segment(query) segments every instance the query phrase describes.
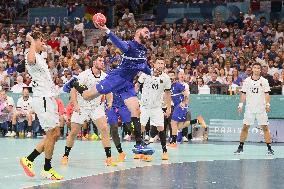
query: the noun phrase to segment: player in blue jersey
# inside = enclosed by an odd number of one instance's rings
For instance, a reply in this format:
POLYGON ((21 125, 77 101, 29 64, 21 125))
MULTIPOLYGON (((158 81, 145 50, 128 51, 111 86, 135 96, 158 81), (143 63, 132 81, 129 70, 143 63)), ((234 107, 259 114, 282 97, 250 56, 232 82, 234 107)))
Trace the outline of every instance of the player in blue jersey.
POLYGON ((126 124, 126 126, 129 130, 130 129, 131 123, 131 114, 128 109, 124 103, 124 102, 119 94, 113 93, 113 99, 112 106, 110 109, 106 109, 106 113, 108 121, 109 126, 110 124, 112 139, 119 153, 118 160, 118 162, 122 162, 125 160, 126 156, 122 149, 120 139, 118 132, 118 120, 120 116, 122 123, 126 124))
MULTIPOLYGON (((202 125, 203 127, 207 127, 202 117, 198 115, 197 119, 191 120, 191 113, 188 109, 189 97, 189 90, 187 89, 186 88, 184 83, 178 80, 176 80, 176 77, 174 72, 170 72, 168 73, 172 81, 171 91, 172 93, 172 101, 174 105, 174 109, 172 115, 171 123, 172 131, 171 141, 169 145, 171 147, 177 147, 176 140, 177 142, 177 131, 189 126, 190 124, 194 124, 198 123, 202 125)), ((182 69, 178 74, 178 78, 182 78, 184 75, 184 73, 182 69)))
POLYGON ((109 38, 122 52, 122 59, 118 67, 111 72, 109 74, 105 79, 100 82, 94 87, 87 90, 87 88, 75 82, 70 82, 71 87, 75 87, 78 92, 82 94, 82 95, 85 100, 90 100, 95 98, 102 94, 106 94, 112 92, 120 95, 124 102, 127 107, 131 113, 131 120, 134 125, 134 130, 136 142, 136 147, 141 146, 142 142, 141 132, 140 115, 139 103, 134 88, 133 80, 137 73, 141 71, 149 75, 151 74, 151 70, 147 62, 147 50, 145 46, 146 42, 150 37, 150 33, 147 27, 139 28, 137 29, 133 40, 129 41, 123 41, 120 39, 105 26, 106 25, 102 26, 96 23, 94 23, 96 27, 101 30, 105 31, 109 38))

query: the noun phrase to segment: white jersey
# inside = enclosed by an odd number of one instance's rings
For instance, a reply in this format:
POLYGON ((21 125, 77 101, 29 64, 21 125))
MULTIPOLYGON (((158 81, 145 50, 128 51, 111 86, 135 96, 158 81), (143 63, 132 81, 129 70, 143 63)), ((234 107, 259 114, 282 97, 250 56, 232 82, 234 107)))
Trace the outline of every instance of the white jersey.
MULTIPOLYGON (((99 77, 96 77, 93 73, 91 68, 81 72, 78 76, 78 80, 80 84, 82 84, 86 85, 88 89, 90 89, 94 87, 97 83, 105 78, 107 74, 102 71, 99 77)), ((92 109, 95 107, 102 105, 104 105, 104 95, 102 95, 92 100, 88 101, 84 100, 82 96, 78 93, 77 94, 77 99, 79 106, 84 108, 87 109, 92 109)))
POLYGON ((267 79, 261 77, 257 80, 254 80, 250 77, 249 77, 244 80, 244 82, 241 91, 242 92, 246 94, 246 112, 253 113, 262 113, 266 111, 265 108, 266 104, 265 99, 265 93, 267 93, 270 91, 270 87, 267 79))
MULTIPOLYGON (((55 89, 55 85, 52 79, 51 75, 49 71, 48 66, 45 59, 44 58, 43 53, 41 54, 35 53, 35 55, 36 59, 34 64, 31 64, 27 63, 26 66, 28 72, 32 78, 32 84, 31 82, 33 92, 33 96, 38 97, 52 97, 56 96, 55 89)), ((26 58, 26 63, 27 61, 27 56, 26 58)))
POLYGON ((169 76, 165 73, 163 73, 157 77, 149 75, 147 75, 144 73, 142 73, 138 80, 139 83, 143 85, 141 97, 141 106, 143 106, 149 108, 154 108, 158 107, 162 108, 163 104, 163 99, 165 89, 166 90, 170 90, 171 88, 171 81, 169 76))
POLYGON ((21 108, 22 111, 32 111, 32 97, 30 97, 26 100, 23 99, 23 97, 20 97, 17 102, 17 108, 21 108))

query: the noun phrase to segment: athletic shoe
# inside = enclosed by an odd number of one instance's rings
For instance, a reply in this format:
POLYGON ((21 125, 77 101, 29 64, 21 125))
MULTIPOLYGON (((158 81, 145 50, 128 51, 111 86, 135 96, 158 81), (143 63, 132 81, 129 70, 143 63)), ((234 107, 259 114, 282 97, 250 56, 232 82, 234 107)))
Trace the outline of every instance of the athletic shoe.
POLYGON ((35 176, 35 174, 33 170, 34 163, 30 161, 25 157, 22 157, 20 160, 20 164, 21 164, 25 172, 28 176, 33 177, 35 176))
POLYGON ((64 165, 68 165, 68 156, 63 156, 61 160, 61 164, 64 165))
POLYGON ((112 159, 112 157, 108 157, 105 162, 107 166, 117 166, 117 162, 116 164, 112 159))
POLYGON ((274 155, 274 150, 270 149, 268 149, 267 155, 274 155))
POLYGON ((52 168, 48 171, 42 170, 42 171, 41 173, 42 177, 53 180, 62 180, 63 178, 63 176, 59 174, 52 168))
POLYGON ((162 160, 168 160, 169 158, 169 156, 167 152, 166 152, 162 154, 162 160))
POLYGON ((187 137, 183 136, 182 138, 182 142, 188 142, 188 141, 187 137))
POLYGON ((149 162, 153 160, 153 157, 150 155, 144 155, 142 159, 147 162, 149 162))
POLYGON ((125 134, 124 140, 129 141, 131 141, 131 136, 127 134, 126 136, 125 134))
POLYGON ((206 128, 207 127, 205 122, 202 116, 200 115, 198 116, 197 117, 198 123, 204 128, 206 128))
POLYGON ((120 162, 124 162, 126 158, 126 153, 124 152, 120 153, 119 153, 117 161, 120 162))
POLYGON ((150 139, 150 136, 149 135, 145 135, 145 136, 144 140, 147 141, 151 140, 150 139))
POLYGON ((27 138, 31 138, 32 137, 32 133, 30 132, 28 132, 26 136, 27 138))
POLYGON ((142 159, 144 155, 142 154, 134 154, 134 157, 132 158, 137 159, 142 159))
POLYGON ((171 143, 166 146, 173 148, 177 148, 177 143, 171 143))
POLYGON ((11 131, 8 131, 5 136, 6 137, 10 137, 11 135, 11 131))
POLYGON ((243 153, 243 147, 240 147, 239 145, 238 149, 233 153, 237 155, 243 153))

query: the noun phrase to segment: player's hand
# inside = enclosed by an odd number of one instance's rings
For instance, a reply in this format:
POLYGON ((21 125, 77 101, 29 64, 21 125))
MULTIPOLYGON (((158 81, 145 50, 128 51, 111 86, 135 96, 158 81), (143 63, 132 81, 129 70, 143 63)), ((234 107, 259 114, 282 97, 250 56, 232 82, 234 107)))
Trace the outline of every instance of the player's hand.
POLYGON ((94 21, 93 22, 96 28, 100 29, 101 30, 106 31, 109 29, 105 26, 107 25, 101 25, 98 23, 94 21))
POLYGON ((267 113, 270 112, 270 104, 266 104, 266 107, 265 108, 267 113))
POLYGON ((32 42, 34 41, 33 37, 29 34, 27 34, 26 39, 27 41, 31 43, 32 42))
POLYGON ((78 113, 80 113, 80 106, 77 104, 75 104, 74 107, 74 111, 78 113))

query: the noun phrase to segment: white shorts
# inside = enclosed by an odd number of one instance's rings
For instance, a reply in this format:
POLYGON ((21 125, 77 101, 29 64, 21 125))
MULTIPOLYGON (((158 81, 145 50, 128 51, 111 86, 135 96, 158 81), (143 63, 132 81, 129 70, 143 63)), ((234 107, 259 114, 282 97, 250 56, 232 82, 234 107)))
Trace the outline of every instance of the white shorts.
POLYGON ((164 125, 164 113, 162 109, 163 108, 152 108, 148 109, 142 106, 141 107, 141 115, 140 119, 141 125, 146 126, 147 123, 150 118, 150 125, 153 126, 158 126, 163 127, 164 125))
POLYGON ((248 125, 253 125, 255 121, 256 119, 257 121, 259 126, 264 125, 268 125, 268 117, 266 112, 260 113, 255 113, 245 112, 244 115, 243 124, 248 125))
POLYGON ((36 113, 40 123, 41 127, 46 131, 47 131, 58 126, 59 122, 58 106, 54 97, 33 97, 32 104, 35 114, 36 113))
POLYGON ((87 120, 92 119, 94 121, 100 118, 105 116, 104 106, 99 106, 92 109, 85 109, 81 107, 80 106, 80 111, 79 113, 74 111, 71 117, 71 123, 76 123, 81 125, 85 122, 83 121, 89 121, 87 120))

